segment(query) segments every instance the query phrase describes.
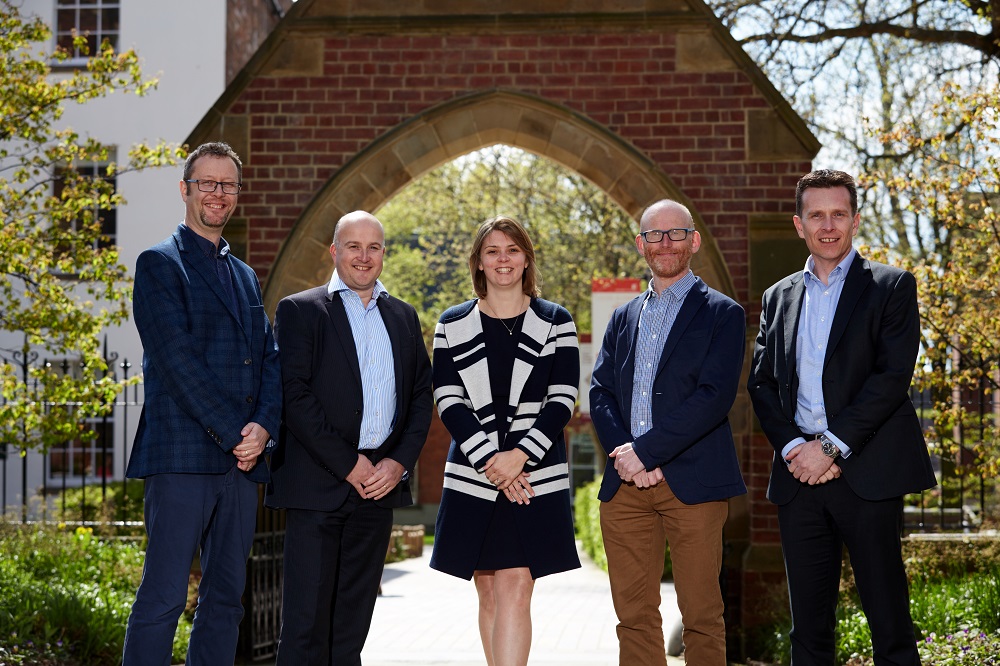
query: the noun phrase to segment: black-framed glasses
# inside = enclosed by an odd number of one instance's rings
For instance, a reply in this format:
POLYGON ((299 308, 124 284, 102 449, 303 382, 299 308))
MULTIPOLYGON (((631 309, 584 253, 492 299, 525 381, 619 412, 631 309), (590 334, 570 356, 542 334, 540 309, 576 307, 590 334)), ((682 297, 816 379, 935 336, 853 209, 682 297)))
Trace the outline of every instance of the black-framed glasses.
POLYGON ((685 240, 690 232, 694 232, 695 228, 675 228, 667 230, 650 230, 640 233, 646 243, 657 243, 662 241, 665 235, 670 240, 676 242, 685 240))
POLYGON ((237 195, 241 190, 243 184, 234 182, 223 182, 211 180, 190 179, 183 182, 197 184, 199 192, 215 192, 218 186, 222 186, 222 192, 229 195, 237 195))

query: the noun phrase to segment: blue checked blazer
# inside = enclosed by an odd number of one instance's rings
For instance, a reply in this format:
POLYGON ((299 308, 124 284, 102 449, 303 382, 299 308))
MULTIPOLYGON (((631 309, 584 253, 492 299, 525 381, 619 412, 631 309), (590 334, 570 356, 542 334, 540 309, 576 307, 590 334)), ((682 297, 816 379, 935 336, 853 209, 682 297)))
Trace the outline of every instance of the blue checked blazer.
MULTIPOLYGON (((278 354, 256 276, 251 267, 229 255, 239 313, 233 312, 219 280, 201 256, 189 230, 179 227, 171 237, 141 253, 137 260, 133 297, 134 317, 144 349, 143 366, 145 399, 126 475, 133 479, 159 473, 226 473, 238 462, 231 451, 242 439, 241 430, 248 422, 256 422, 276 439, 281 416, 281 384, 278 354)), ((247 476, 254 481, 267 482, 270 474, 262 459, 247 476)))

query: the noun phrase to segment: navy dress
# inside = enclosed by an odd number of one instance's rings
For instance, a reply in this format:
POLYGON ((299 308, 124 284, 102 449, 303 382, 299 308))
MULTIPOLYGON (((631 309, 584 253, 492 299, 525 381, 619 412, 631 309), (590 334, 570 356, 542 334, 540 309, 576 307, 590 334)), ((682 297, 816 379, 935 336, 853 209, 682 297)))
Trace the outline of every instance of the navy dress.
MULTIPOLYGON (((489 353, 491 390, 498 417, 498 439, 501 451, 509 450, 514 447, 507 442, 510 386, 517 344, 517 335, 522 317, 502 320, 481 314, 485 343, 489 353)), ((529 566, 516 525, 516 512, 530 507, 510 501, 502 491, 496 501, 475 570, 491 570, 529 566)))

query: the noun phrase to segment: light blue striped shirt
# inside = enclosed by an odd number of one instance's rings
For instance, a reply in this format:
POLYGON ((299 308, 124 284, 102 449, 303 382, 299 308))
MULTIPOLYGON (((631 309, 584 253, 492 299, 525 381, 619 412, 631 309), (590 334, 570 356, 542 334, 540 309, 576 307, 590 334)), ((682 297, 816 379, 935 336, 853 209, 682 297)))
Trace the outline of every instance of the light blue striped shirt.
POLYGON ((394 424, 396 399, 393 355, 389 336, 377 305, 378 298, 388 294, 381 282, 377 280, 367 306, 363 305, 359 296, 345 285, 335 271, 328 286, 328 294, 339 292, 349 320, 356 348, 361 374, 364 407, 358 448, 362 450, 377 449, 391 433, 394 424))
MULTIPOLYGON (((823 389, 823 376, 824 362, 833 320, 843 288, 846 275, 857 253, 853 248, 844 259, 831 272, 825 285, 815 274, 815 263, 812 255, 807 259, 803 274, 805 289, 798 325, 796 351, 796 365, 798 380, 795 421, 801 431, 809 434, 824 433, 837 445, 844 457, 850 456, 850 448, 829 431, 823 389)), ((805 442, 803 438, 797 438, 786 444, 782 451, 783 458, 796 446, 805 442)))
POLYGON ((653 426, 652 403, 652 387, 664 346, 673 324, 687 294, 699 279, 690 270, 686 275, 657 295, 651 282, 641 311, 636 342, 636 353, 633 380, 633 393, 631 413, 631 429, 633 438, 637 438, 649 431, 653 426))

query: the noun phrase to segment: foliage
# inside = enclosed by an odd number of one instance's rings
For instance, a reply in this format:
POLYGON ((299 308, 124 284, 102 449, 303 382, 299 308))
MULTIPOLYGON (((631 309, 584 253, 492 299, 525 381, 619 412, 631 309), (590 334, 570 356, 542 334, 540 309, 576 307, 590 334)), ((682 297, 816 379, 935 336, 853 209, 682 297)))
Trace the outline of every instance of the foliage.
POLYGON ((608 567, 600 524, 598 495, 601 481, 598 479, 575 488, 574 507, 574 515, 576 534, 581 543, 582 549, 594 562, 597 566, 606 571, 608 567))
POLYGON ((386 227, 388 253, 382 279, 390 291, 413 304, 420 314, 422 326, 429 339, 439 315, 446 308, 474 297, 467 257, 480 222, 498 215, 509 215, 525 225, 535 247, 543 297, 567 307, 581 332, 590 331, 590 286, 592 277, 637 277, 645 274, 646 267, 633 242, 639 226, 603 192, 580 176, 548 160, 509 146, 496 145, 443 165, 420 178, 394 197, 377 215, 386 227))
POLYGON ((142 480, 130 479, 126 481, 109 481, 106 485, 106 497, 100 484, 89 484, 60 491, 49 501, 50 515, 66 522, 85 521, 98 521, 102 523, 109 523, 113 521, 126 521, 137 522, 143 520, 144 484, 142 480))
MULTIPOLYGON (((600 568, 607 571, 608 565, 600 522, 600 502, 598 498, 601 482, 600 478, 575 488, 574 507, 574 515, 576 534, 581 543, 583 550, 594 562, 600 568)), ((662 580, 672 580, 672 566, 668 544, 665 550, 662 580)))
MULTIPOLYGON (((965 150, 967 125, 953 125, 947 115, 942 116, 941 83, 961 85, 978 93, 996 92, 1000 59, 1000 0, 887 0, 875 3, 864 0, 707 0, 715 12, 810 125, 825 146, 820 166, 835 165, 860 174, 883 172, 904 175, 912 172, 921 159, 887 137, 898 125, 911 125, 919 137, 945 136, 950 152, 965 150)), ((861 194, 874 210, 866 216, 860 234, 874 244, 892 248, 902 256, 923 257, 936 251, 948 239, 937 236, 929 220, 908 213, 908 199, 899 197, 873 177, 861 194)))
POLYGON ((915 157, 914 168, 906 174, 885 170, 872 174, 917 217, 927 220, 942 241, 937 250, 912 266, 922 288, 919 293, 924 332, 923 366, 918 369, 917 384, 931 395, 934 403, 932 440, 941 447, 942 456, 954 458, 959 465, 974 465, 989 477, 1000 471, 1000 444, 994 415, 979 413, 978 406, 990 400, 1000 382, 1000 248, 1000 88, 987 93, 946 85, 942 90, 942 100, 932 111, 952 127, 964 127, 964 143, 956 148, 950 134, 937 134, 927 139, 915 125, 901 125, 886 138, 915 157))
MULTIPOLYGON (((11 663, 45 664, 46 653, 67 653, 71 660, 57 663, 77 663, 81 666, 119 664, 127 619, 141 575, 144 553, 135 541, 105 540, 95 537, 90 528, 78 527, 73 531, 0 522, 0 548, 5 555, 0 561, 0 656, 15 652, 23 658, 22 663, 11 659, 11 663), (39 652, 37 659, 26 657, 39 652)), ((174 645, 173 662, 183 661, 190 629, 190 616, 181 617, 174 645)))
MULTIPOLYGON (((79 424, 81 419, 106 413, 123 384, 110 377, 99 349, 98 335, 106 326, 122 322, 128 314, 128 282, 116 248, 101 238, 101 212, 126 203, 108 179, 80 167, 95 164, 104 165, 107 176, 174 162, 180 152, 163 144, 133 146, 125 163, 114 163, 111 147, 59 125, 67 103, 83 104, 117 91, 146 96, 156 83, 142 78, 138 56, 133 50, 117 53, 106 43, 88 59, 85 70, 66 70, 67 51, 44 52, 51 39, 51 30, 40 18, 22 15, 16 2, 0 0, 0 265, 0 332, 18 332, 18 348, 0 348, 0 441, 21 441, 25 450, 90 436, 79 424), (29 361, 66 358, 78 359, 78 371, 62 373, 56 367, 29 361), (62 67, 58 74, 52 72, 53 65, 62 67)), ((86 40, 79 35, 74 46, 86 50, 86 40)))
MULTIPOLYGON (((910 606, 923 663, 929 666, 937 664, 991 664, 989 661, 973 659, 985 656, 997 657, 1000 644, 1000 539, 909 539, 903 541, 903 554, 910 586, 910 606)), ((837 612, 837 663, 853 666, 868 666, 872 664, 870 630, 858 599, 849 562, 845 559, 837 612)), ((753 657, 777 664, 790 663, 788 633, 790 626, 786 598, 772 605, 768 624, 760 630, 755 642, 753 657)))

